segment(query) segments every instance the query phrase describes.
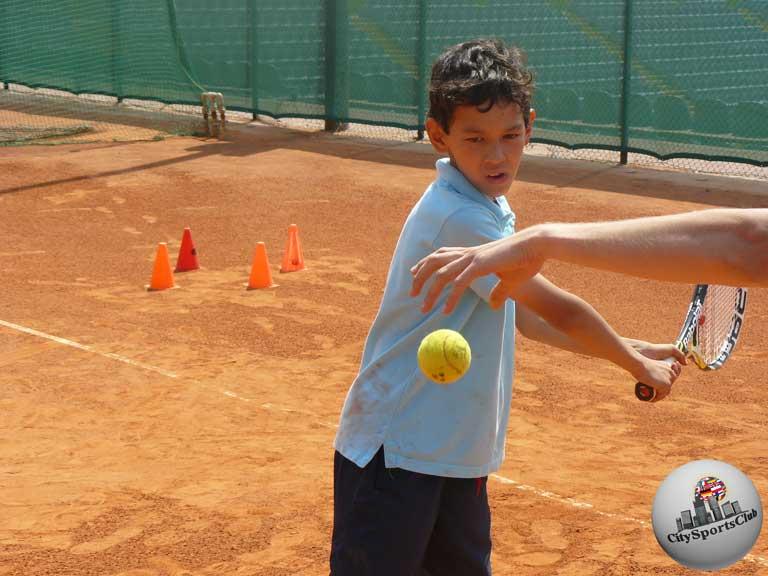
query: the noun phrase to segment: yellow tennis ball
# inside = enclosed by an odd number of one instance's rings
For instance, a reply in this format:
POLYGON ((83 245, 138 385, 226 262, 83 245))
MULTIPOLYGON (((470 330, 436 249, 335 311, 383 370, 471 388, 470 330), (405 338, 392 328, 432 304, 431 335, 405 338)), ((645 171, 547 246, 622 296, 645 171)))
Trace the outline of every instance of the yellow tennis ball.
POLYGON ((460 333, 447 329, 439 329, 429 334, 421 341, 418 351, 418 363, 421 370, 427 377, 435 382, 445 384, 451 383, 462 377, 470 367, 471 359, 471 350, 469 344, 460 333))

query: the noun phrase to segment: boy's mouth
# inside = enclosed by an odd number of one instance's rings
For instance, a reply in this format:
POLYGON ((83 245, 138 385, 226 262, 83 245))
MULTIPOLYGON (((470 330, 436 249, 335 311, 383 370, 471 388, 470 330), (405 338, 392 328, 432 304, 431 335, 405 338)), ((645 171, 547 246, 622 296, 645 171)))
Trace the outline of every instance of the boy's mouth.
POLYGON ((506 179, 508 173, 504 172, 493 172, 495 173, 490 173, 486 176, 490 181, 495 182, 500 182, 506 179))

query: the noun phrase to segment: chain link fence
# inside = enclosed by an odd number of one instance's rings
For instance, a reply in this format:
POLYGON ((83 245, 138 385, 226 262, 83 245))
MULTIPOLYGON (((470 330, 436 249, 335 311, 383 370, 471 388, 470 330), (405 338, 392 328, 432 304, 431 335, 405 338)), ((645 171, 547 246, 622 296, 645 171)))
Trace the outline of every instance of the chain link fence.
POLYGON ((152 110, 154 121, 168 120, 168 130, 190 133, 194 123, 183 114, 198 114, 201 92, 222 92, 228 109, 240 112, 248 119, 259 116, 326 128, 353 126, 353 133, 378 136, 401 129, 413 136, 422 136, 427 109, 426 85, 432 60, 447 46, 476 37, 497 37, 524 48, 537 78, 535 142, 558 154, 610 161, 661 160, 693 171, 740 164, 740 175, 764 177, 768 159, 768 2, 760 0, 417 0, 135 0, 129 3, 109 0, 4 0, 0 5, 0 143, 26 143, 38 140, 30 126, 93 134, 94 123, 110 110, 141 124, 142 113, 152 110))

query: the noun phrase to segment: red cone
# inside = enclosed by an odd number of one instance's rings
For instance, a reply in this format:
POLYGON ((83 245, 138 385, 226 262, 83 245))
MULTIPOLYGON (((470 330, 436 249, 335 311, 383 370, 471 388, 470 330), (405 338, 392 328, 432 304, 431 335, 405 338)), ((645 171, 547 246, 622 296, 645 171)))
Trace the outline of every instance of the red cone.
POLYGON ((289 225, 289 237, 280 271, 282 273, 304 270, 304 262, 301 245, 299 238, 298 226, 294 224, 289 225))
POLYGON ((191 236, 191 231, 189 227, 185 227, 184 231, 175 271, 180 272, 195 270, 199 268, 196 249, 191 236))

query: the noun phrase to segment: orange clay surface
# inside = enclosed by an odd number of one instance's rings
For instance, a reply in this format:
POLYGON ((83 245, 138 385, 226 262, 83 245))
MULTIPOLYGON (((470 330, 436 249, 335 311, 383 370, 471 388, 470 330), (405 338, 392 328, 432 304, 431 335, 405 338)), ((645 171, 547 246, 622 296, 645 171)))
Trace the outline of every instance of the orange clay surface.
MULTIPOLYGON (((332 443, 342 403, 357 370, 366 334, 376 313, 393 250, 404 218, 433 176, 434 156, 424 146, 366 143, 264 127, 234 130, 224 141, 176 138, 162 142, 0 149, 0 576, 85 575, 327 575, 332 518, 332 443), (147 293, 157 243, 167 241, 174 266, 184 226, 190 226, 202 269, 175 275, 176 289, 147 293), (254 247, 264 241, 277 288, 246 291, 254 247), (299 226, 307 269, 285 275, 278 272, 292 222, 299 226)), ((660 550, 649 524, 655 488, 672 469, 692 459, 719 458, 742 468, 768 500, 768 290, 752 290, 742 339, 726 368, 716 374, 687 369, 666 401, 649 406, 634 399, 632 377, 609 363, 556 350, 520 338, 506 462, 488 484, 493 515, 493 571, 498 576, 688 574, 660 550)), ((606 219, 671 213, 713 206, 768 206, 765 184, 528 157, 508 198, 522 228, 540 221, 606 219)), ((669 342, 676 336, 691 289, 553 263, 544 268, 548 278, 592 303, 623 336, 669 342)), ((762 535, 749 556, 722 574, 768 574, 768 537, 762 535)))

